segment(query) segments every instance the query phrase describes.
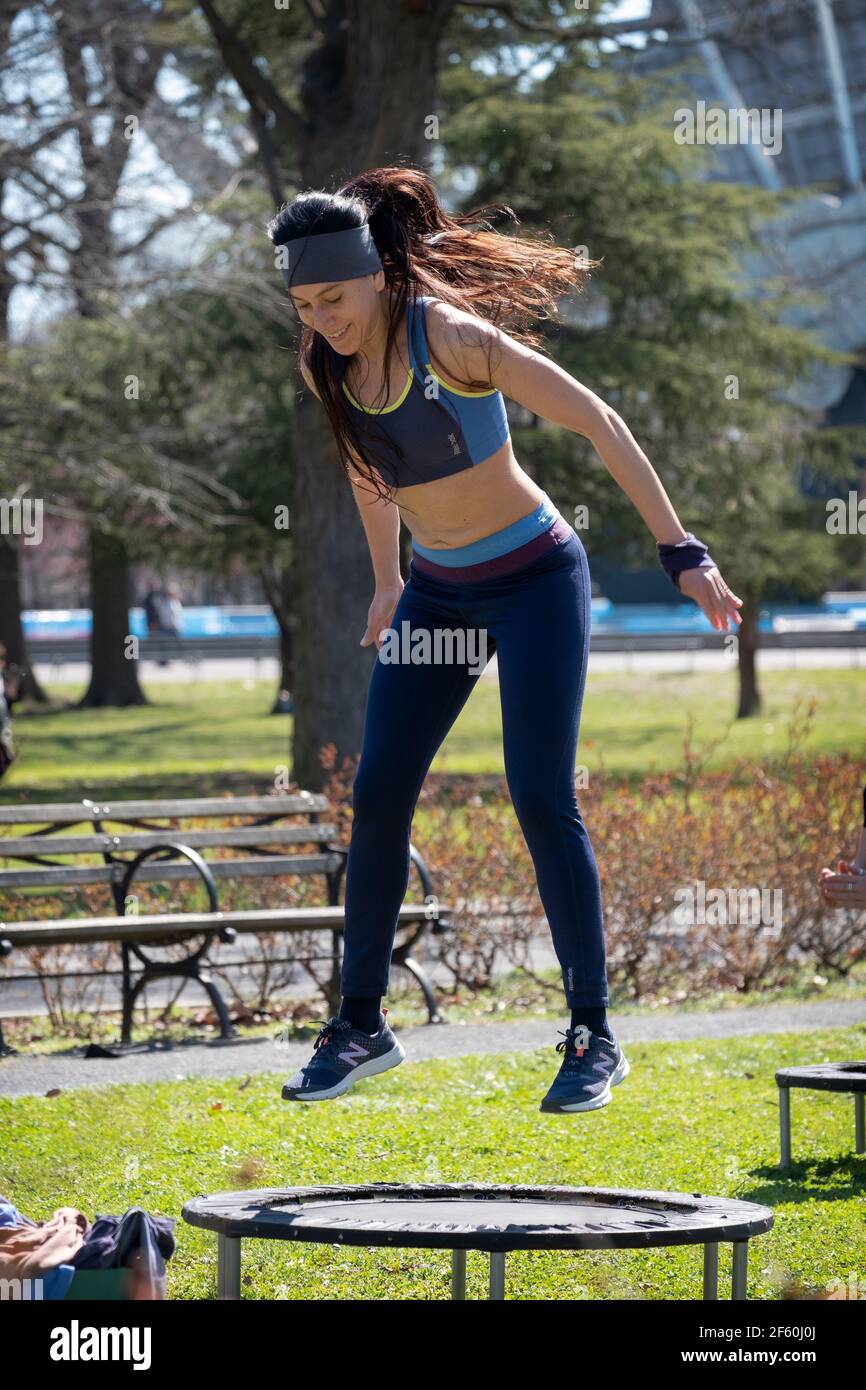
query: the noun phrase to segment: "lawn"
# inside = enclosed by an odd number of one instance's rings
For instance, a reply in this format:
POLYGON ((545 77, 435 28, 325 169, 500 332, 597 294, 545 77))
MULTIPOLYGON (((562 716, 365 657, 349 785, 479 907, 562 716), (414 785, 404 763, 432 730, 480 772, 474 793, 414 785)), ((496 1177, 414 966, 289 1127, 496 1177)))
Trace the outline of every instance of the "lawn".
MULTIPOLYGON (((220 683, 198 682, 150 685, 150 706, 119 710, 74 710, 20 715, 15 723, 20 759, 0 792, 1 800, 19 799, 22 793, 39 800, 70 799, 88 791, 119 797, 205 794, 271 786, 278 769, 288 766, 292 716, 269 716, 273 695, 272 682, 251 680, 220 683)), ((725 766, 738 755, 766 763, 783 756, 788 743, 790 719, 813 698, 818 702, 805 750, 813 755, 855 753, 866 745, 866 707, 863 670, 766 671, 760 678, 765 705, 759 717, 736 721, 736 673, 675 675, 667 673, 589 674, 577 761, 612 775, 639 776, 680 766, 689 714, 694 718, 694 738, 699 747, 725 736, 707 763, 708 770, 725 766)), ((498 684, 481 681, 431 764, 433 773, 500 773, 504 771, 498 684)), ((49 686, 59 701, 77 698, 79 687, 49 686)))
MULTIPOLYGON (((585 1115, 542 1115, 537 1107, 560 1061, 552 1048, 516 1055, 483 1055, 404 1065, 382 1077, 368 1079, 335 1103, 289 1106, 279 1098, 280 1075, 253 1073, 239 1080, 191 1079, 0 1100, 0 1127, 7 1137, 0 1163, 0 1190, 34 1219, 45 1219, 56 1206, 72 1204, 88 1213, 121 1213, 133 1204, 177 1219, 187 1198, 220 1190, 316 1183, 478 1181, 665 1189, 737 1197, 773 1207, 775 1228, 750 1244, 749 1298, 777 1299, 786 1283, 825 1291, 832 1280, 866 1279, 866 1157, 853 1154, 853 1109, 850 1096, 797 1092, 792 1100, 794 1166, 778 1170, 778 1110, 774 1071, 781 1065, 850 1059, 866 1052, 866 1025, 818 1032, 628 1046, 632 1072, 603 1111, 585 1115)), ((246 1242, 243 1260, 244 1299, 448 1299, 450 1252, 326 1247, 246 1242)), ((684 1300, 701 1297, 701 1249, 690 1247, 632 1252, 518 1252, 507 1256, 507 1298, 684 1300)), ((178 1250, 168 1266, 168 1298, 195 1299, 215 1297, 216 1238, 177 1221, 178 1250)), ((486 1257, 469 1253, 467 1297, 486 1298, 486 1257)), ((730 1245, 720 1246, 720 1293, 729 1297, 730 1245)))

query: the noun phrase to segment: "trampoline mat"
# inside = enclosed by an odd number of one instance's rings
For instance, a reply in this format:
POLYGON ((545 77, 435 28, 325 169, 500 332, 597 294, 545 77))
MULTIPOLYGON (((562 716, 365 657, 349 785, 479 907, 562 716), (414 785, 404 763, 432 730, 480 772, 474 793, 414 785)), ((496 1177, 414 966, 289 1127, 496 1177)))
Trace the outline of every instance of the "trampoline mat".
POLYGON ((485 1249, 625 1247, 742 1239, 770 1228, 773 1219, 770 1210, 757 1204, 703 1195, 578 1188, 521 1188, 464 1184, 445 1185, 373 1184, 364 1187, 292 1189, 281 1191, 223 1193, 186 1203, 182 1214, 188 1222, 231 1235, 353 1244, 396 1244, 485 1249))

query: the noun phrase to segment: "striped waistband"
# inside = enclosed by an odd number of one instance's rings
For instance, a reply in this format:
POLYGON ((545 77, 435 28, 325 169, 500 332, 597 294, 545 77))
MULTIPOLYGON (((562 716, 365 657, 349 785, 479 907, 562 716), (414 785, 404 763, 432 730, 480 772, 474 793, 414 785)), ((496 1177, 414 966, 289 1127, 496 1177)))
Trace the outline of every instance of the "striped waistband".
POLYGON ((431 550, 413 543, 412 567, 419 573, 446 583, 464 584, 502 577, 528 566, 544 554, 562 544, 573 534, 572 529, 546 496, 531 515, 506 528, 467 546, 444 550, 431 550), (434 561, 431 556, 441 557, 434 561))

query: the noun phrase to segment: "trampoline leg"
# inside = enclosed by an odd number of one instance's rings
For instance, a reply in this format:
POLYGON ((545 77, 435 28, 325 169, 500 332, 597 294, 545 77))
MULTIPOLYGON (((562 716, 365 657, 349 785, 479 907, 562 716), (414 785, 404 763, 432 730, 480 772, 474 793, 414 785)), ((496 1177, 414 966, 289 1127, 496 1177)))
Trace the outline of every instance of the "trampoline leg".
POLYGON ((241 1238, 227 1237, 219 1232, 217 1236, 218 1249, 217 1298, 240 1299, 240 1270, 241 1238))
POLYGON ((491 1252, 490 1257, 489 1292, 489 1300, 505 1300, 505 1252, 491 1252))
POLYGON ((718 1242, 709 1242, 704 1245, 703 1282, 703 1300, 718 1300, 718 1242))
POLYGON ((453 1249, 452 1254, 452 1269, 451 1292, 452 1300, 466 1300, 466 1251, 453 1249))
POLYGON ((791 1165, 791 1124, 790 1087, 779 1087, 780 1142, 780 1165, 784 1167, 791 1165))
POLYGON ((864 1104, 866 1097, 863 1092, 855 1093, 855 1152, 859 1154, 866 1153, 866 1113, 864 1113, 864 1104))
POLYGON ((732 1242, 733 1252, 732 1283, 732 1291, 731 1295, 732 1301, 744 1301, 747 1295, 748 1243, 747 1239, 732 1242))

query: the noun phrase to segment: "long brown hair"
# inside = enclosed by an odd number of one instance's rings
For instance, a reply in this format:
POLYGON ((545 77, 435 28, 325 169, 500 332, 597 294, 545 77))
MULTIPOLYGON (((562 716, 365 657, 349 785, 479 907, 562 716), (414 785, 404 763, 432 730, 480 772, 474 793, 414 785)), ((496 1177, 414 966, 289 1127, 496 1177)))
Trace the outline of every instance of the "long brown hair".
MULTIPOLYGON (((498 326, 524 345, 539 349, 542 339, 530 325, 555 316, 557 299, 570 287, 582 290, 593 267, 601 264, 555 244, 549 233, 505 235, 491 229, 482 214, 494 212, 519 221, 507 204, 490 204, 453 217, 444 211, 428 173, 410 166, 389 166, 370 170, 348 181, 333 194, 318 190, 298 194, 268 225, 267 232, 275 248, 304 236, 355 228, 368 223, 382 262, 391 304, 386 339, 382 403, 388 402, 393 345, 408 302, 425 293, 498 326)), ((387 477, 399 448, 378 426, 383 450, 381 455, 362 440, 341 389, 350 360, 336 351, 322 335, 306 327, 300 341, 299 358, 311 375, 334 432, 341 464, 348 475, 351 461, 347 446, 369 467, 372 461, 387 477)), ((487 380, 465 382, 444 371, 465 390, 491 389, 489 353, 487 380)), ((359 469, 386 501, 373 474, 359 469)))

